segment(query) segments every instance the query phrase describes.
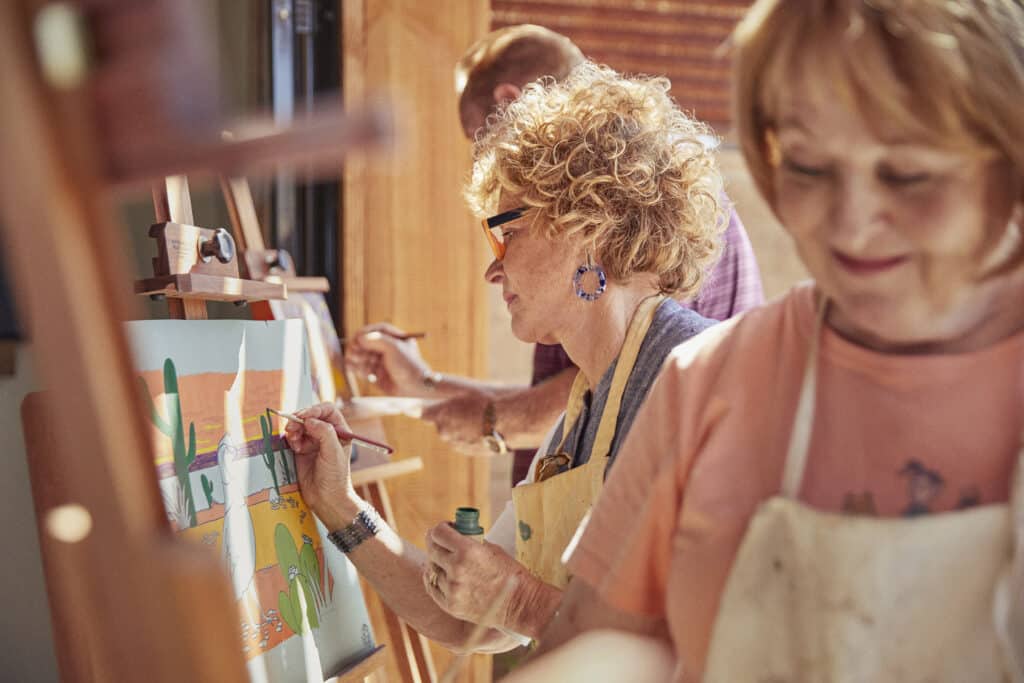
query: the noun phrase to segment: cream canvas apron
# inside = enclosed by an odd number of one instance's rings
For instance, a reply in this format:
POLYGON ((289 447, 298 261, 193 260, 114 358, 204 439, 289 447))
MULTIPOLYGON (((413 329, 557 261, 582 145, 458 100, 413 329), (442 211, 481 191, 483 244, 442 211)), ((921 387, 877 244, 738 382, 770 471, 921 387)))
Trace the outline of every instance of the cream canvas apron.
POLYGON ((665 297, 655 296, 643 300, 634 315, 623 343, 589 460, 582 465, 543 480, 539 475, 545 459, 561 457, 569 461, 562 449, 581 411, 588 384, 582 372, 575 378, 563 423, 563 438, 554 455, 537 461, 534 483, 515 487, 512 494, 516 513, 516 559, 544 581, 561 589, 567 585, 569 576, 561 557, 585 514, 591 507, 602 487, 610 448, 615 433, 623 391, 634 366, 638 353, 656 312, 665 297))
POLYGON ((1020 617, 1022 603, 1020 545, 1013 537, 1022 530, 1021 509, 1024 505, 1019 457, 1010 505, 997 504, 909 519, 878 519, 816 511, 797 501, 810 443, 815 401, 818 346, 825 306, 819 312, 785 464, 781 494, 763 503, 749 524, 722 597, 707 658, 704 679, 707 683, 772 682, 863 682, 874 681, 984 683, 1023 680, 1020 658, 1024 650, 1020 617))

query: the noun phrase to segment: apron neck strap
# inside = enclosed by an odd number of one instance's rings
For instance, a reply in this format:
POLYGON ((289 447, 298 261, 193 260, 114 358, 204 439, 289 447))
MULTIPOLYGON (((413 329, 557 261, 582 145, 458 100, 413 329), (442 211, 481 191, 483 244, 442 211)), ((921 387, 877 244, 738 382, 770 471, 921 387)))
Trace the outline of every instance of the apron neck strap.
POLYGON ((807 459, 813 428, 816 397, 817 367, 820 339, 822 335, 823 323, 828 305, 828 300, 824 295, 820 295, 807 359, 804 371, 801 389, 792 427, 784 468, 781 493, 784 498, 795 499, 799 494, 807 459))
MULTIPOLYGON (((642 300, 632 318, 619 354, 615 370, 590 457, 591 462, 608 455, 617 424, 622 395, 639 353, 640 348, 653 320, 657 310, 666 297, 662 295, 653 295, 642 300)), ((589 387, 585 376, 580 371, 575 378, 563 422, 563 435, 556 452, 563 451, 568 435, 582 411, 583 399, 589 387)))

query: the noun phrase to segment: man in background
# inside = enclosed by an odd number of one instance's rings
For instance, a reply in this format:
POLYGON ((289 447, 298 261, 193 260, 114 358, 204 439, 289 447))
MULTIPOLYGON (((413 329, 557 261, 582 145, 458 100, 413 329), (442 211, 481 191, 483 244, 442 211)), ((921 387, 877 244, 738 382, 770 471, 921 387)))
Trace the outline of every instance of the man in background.
MULTIPOLYGON (((559 345, 535 344, 531 386, 512 386, 434 372, 424 361, 414 340, 401 338, 401 331, 387 325, 372 325, 359 331, 347 352, 346 361, 355 370, 375 380, 389 394, 445 399, 423 411, 423 419, 433 422, 442 438, 456 445, 476 449, 485 441, 496 453, 515 447, 512 484, 523 480, 536 449, 565 408, 577 369, 559 345)), ((492 32, 470 47, 455 67, 455 77, 461 127, 472 141, 498 106, 518 98, 526 84, 547 76, 561 81, 585 57, 570 39, 538 25, 509 26, 492 32)), ((750 241, 737 214, 731 210, 729 225, 724 235, 723 253, 697 297, 683 304, 708 318, 723 320, 763 303, 763 288, 750 241)))

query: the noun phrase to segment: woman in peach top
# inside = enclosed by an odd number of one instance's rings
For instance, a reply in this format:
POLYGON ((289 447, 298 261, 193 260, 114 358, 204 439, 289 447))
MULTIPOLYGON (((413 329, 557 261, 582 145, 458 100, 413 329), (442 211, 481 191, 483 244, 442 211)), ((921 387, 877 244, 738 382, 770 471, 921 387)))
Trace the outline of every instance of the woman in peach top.
POLYGON ((673 643, 677 681, 985 681, 1022 680, 1021 571, 1010 509, 1024 498, 1014 491, 1024 424, 1024 250, 1019 229, 1024 169, 1024 4, 1007 0, 802 0, 760 0, 735 32, 736 123, 743 152, 759 189, 794 240, 814 282, 678 347, 666 362, 635 422, 589 520, 568 560, 572 581, 559 615, 542 640, 542 650, 553 648, 581 631, 607 627, 666 636, 673 643))

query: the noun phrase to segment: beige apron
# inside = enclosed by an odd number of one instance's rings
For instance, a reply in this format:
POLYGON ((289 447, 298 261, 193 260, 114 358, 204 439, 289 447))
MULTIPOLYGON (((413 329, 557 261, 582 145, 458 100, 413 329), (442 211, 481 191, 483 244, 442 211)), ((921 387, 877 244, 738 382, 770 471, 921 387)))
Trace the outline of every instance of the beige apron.
POLYGON ((539 475, 547 466, 570 461, 562 449, 581 411, 588 384, 582 372, 576 375, 563 423, 563 438, 555 453, 536 461, 535 483, 515 487, 512 492, 517 521, 516 559, 545 582, 560 588, 567 586, 569 575, 560 558, 585 514, 591 507, 602 487, 610 448, 615 432, 622 395, 643 341, 664 296, 654 296, 643 300, 634 315, 622 346, 589 460, 582 465, 547 478, 539 475))
MULTIPOLYGON (((819 312, 785 464, 781 494, 763 503, 749 524, 721 600, 703 677, 707 683, 735 683, 745 681, 858 683, 872 681, 981 683, 1024 680, 1019 659, 1024 650, 1019 612, 1024 595, 1019 575, 1020 557, 1014 558, 1014 527, 1020 532, 1024 525, 1012 521, 1010 504, 996 504, 914 518, 869 518, 816 511, 797 501, 810 443, 815 403, 818 345, 825 310, 819 312)), ((1020 478, 1022 450, 1011 495, 1014 516, 1019 520, 1024 499, 1020 478)))

